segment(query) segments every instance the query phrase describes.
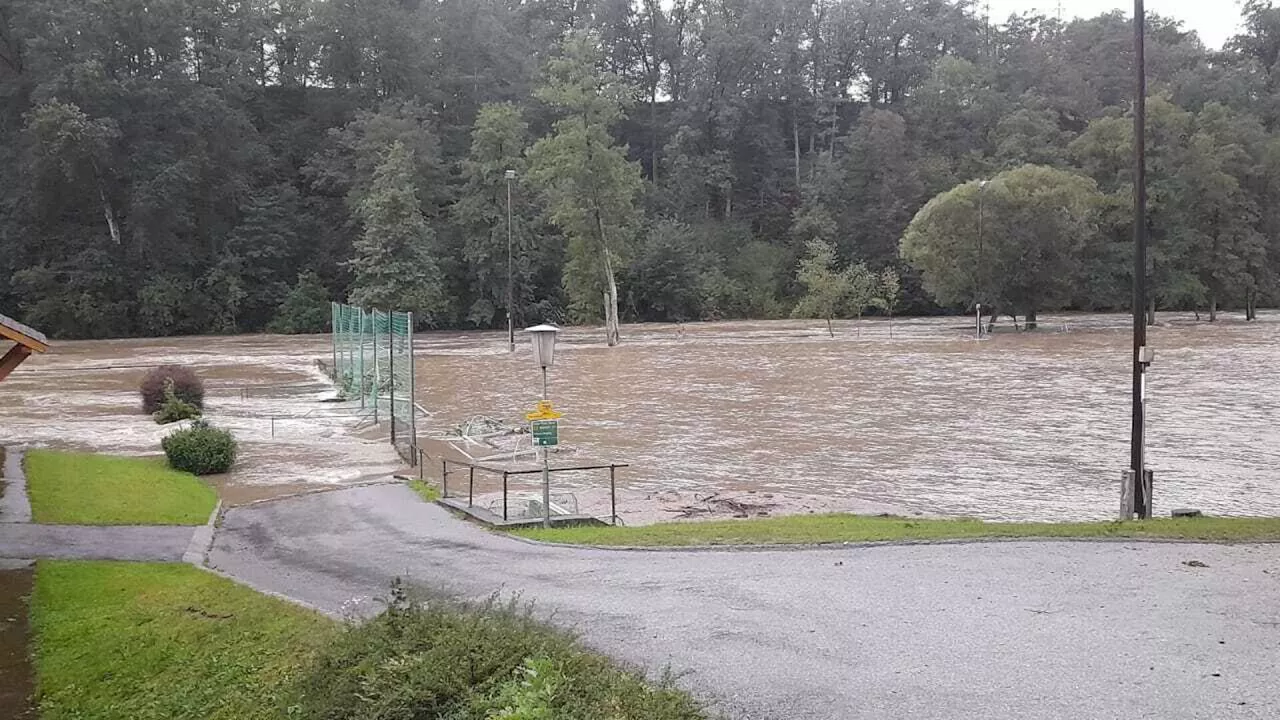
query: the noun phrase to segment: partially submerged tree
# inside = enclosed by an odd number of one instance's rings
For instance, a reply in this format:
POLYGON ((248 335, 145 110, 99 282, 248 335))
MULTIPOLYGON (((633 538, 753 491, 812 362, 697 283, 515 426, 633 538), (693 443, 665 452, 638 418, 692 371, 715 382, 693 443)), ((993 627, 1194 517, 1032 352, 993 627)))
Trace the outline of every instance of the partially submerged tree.
POLYGON ((613 346, 619 342, 618 291, 615 271, 637 224, 636 199, 641 189, 640 167, 628 161, 625 148, 615 145, 608 128, 623 118, 623 107, 631 92, 616 76, 601 69, 601 52, 595 35, 583 32, 571 34, 563 44, 562 55, 548 62, 545 81, 535 95, 559 113, 551 135, 538 141, 529 153, 530 176, 546 198, 548 218, 568 236, 568 260, 563 274, 572 318, 581 321, 600 317, 594 310, 603 304, 607 344, 613 346))
POLYGON ((1028 329, 1035 329, 1038 310, 1062 308, 1069 303, 1081 269, 1084 248, 1097 230, 1097 216, 1103 199, 1092 179, 1047 167, 1029 165, 999 174, 985 187, 976 181, 963 184, 932 199, 915 217, 901 242, 902 257, 922 273, 925 287, 945 304, 971 304, 977 302, 993 308, 993 319, 1003 310, 1013 315, 1025 314, 1028 329))
POLYGON ((886 267, 882 270, 877 279, 878 287, 877 305, 884 310, 889 318, 890 332, 891 338, 893 331, 893 317, 901 298, 901 277, 895 269, 886 267))
POLYGON ((840 269, 833 244, 825 240, 816 237, 806 244, 807 252, 800 262, 795 279, 805 288, 805 292, 793 311, 793 318, 817 318, 826 320, 830 336, 834 337, 833 319, 852 311, 860 318, 867 307, 880 304, 878 278, 862 263, 854 263, 840 269))

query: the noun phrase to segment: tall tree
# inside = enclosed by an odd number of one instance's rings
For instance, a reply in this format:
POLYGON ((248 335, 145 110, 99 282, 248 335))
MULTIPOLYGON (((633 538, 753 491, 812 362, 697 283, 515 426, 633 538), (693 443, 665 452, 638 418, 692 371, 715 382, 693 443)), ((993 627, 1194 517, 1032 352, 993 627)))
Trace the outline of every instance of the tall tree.
POLYGON ((461 166, 465 183, 452 210, 452 219, 464 236, 462 247, 468 275, 472 281, 469 290, 472 298, 467 315, 469 321, 483 327, 497 327, 506 316, 508 281, 512 284, 515 322, 524 324, 538 308, 538 291, 545 293, 553 289, 539 286, 537 280, 543 267, 560 259, 552 246, 555 237, 540 222, 527 184, 525 152, 528 146, 528 127, 518 106, 504 103, 482 106, 473 129, 471 151, 461 166), (511 278, 508 277, 508 242, 511 246, 511 278), (508 181, 508 170, 514 176, 508 181), (535 235, 542 237, 535 243, 535 235))
POLYGON ((579 31, 564 41, 562 55, 548 63, 545 82, 537 91, 537 97, 562 115, 555 121, 551 135, 538 141, 529 153, 530 176, 546 198, 549 218, 569 239, 565 281, 572 317, 581 321, 600 317, 593 309, 603 307, 607 343, 612 346, 619 342, 618 292, 615 269, 636 227, 636 200, 641 189, 640 169, 628 160, 625 149, 615 144, 608 128, 624 117, 624 107, 630 91, 617 77, 601 68, 602 57, 596 35, 579 31))
POLYGON ((350 297, 351 303, 372 308, 414 312, 418 324, 431 325, 446 311, 447 301, 443 291, 442 279, 432 247, 434 234, 422 215, 414 182, 413 153, 400 141, 388 148, 380 165, 376 168, 368 191, 361 194, 358 209, 365 228, 362 237, 355 244, 355 256, 350 262, 354 275, 350 297))
POLYGON ((999 174, 988 184, 973 182, 963 184, 934 198, 914 217, 902 241, 903 258, 922 272, 925 285, 941 302, 963 304, 978 302, 993 309, 993 320, 1002 309, 1011 314, 1025 314, 1028 328, 1035 329, 1038 310, 1061 308, 1071 301, 1088 238, 1097 232, 1097 215, 1103 197, 1089 178, 1059 170, 1031 165, 999 174))

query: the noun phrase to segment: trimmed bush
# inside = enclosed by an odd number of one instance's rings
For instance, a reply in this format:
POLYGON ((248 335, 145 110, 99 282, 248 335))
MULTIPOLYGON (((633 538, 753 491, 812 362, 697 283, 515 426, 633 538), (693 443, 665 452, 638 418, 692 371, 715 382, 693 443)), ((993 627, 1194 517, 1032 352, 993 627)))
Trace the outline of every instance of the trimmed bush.
POLYGON ((201 410, 195 406, 182 400, 175 395, 173 388, 172 380, 166 382, 164 401, 159 410, 152 414, 157 423, 162 425, 189 419, 199 419, 202 415, 201 410))
POLYGON ((313 720, 398 720, 404 718, 445 718, 455 720, 700 720, 706 717, 688 695, 672 687, 669 680, 653 686, 638 676, 581 647, 572 637, 544 625, 512 605, 459 605, 449 601, 407 602, 397 585, 389 609, 369 622, 352 626, 306 665, 292 691, 290 714, 313 720))
POLYGON ((213 427, 203 420, 195 420, 189 428, 176 431, 162 440, 162 446, 172 468, 198 476, 225 473, 233 466, 237 451, 237 443, 229 431, 213 427))
POLYGON ((139 386, 144 412, 152 415, 160 410, 165 401, 165 391, 170 385, 176 398, 203 411, 204 391, 203 383, 191 368, 178 365, 164 365, 147 372, 139 386))

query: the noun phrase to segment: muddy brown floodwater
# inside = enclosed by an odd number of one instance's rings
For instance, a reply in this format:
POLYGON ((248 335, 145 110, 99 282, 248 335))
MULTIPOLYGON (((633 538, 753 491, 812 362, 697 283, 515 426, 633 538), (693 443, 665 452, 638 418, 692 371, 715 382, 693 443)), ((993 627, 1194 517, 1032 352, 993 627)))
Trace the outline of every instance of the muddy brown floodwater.
MULTIPOLYGON (((831 499, 834 507, 891 507, 907 512, 1017 520, 1109 518, 1118 510, 1120 472, 1128 463, 1130 360, 1130 324, 1124 316, 1073 315, 1045 318, 1038 333, 999 333, 978 343, 962 317, 837 323, 834 339, 820 322, 786 321, 626 326, 621 347, 605 348, 599 329, 565 331, 550 378, 551 398, 563 413, 561 462, 614 461, 632 465, 618 475, 628 502, 664 491, 770 493, 831 499)), ((399 463, 374 430, 357 430, 357 407, 319 402, 331 394, 314 361, 329 354, 328 338, 255 337, 59 343, 51 355, 33 359, 0 387, 0 444, 64 445, 131 452, 154 452, 164 431, 136 412, 136 384, 143 366, 173 361, 195 363, 210 383, 210 417, 235 429, 245 445, 244 461, 220 484, 240 502, 289 491, 386 477, 399 463)), ((1149 380, 1149 461, 1156 474, 1155 506, 1160 514, 1182 505, 1232 515, 1280 515, 1280 372, 1280 314, 1268 313, 1252 324, 1230 316, 1214 325, 1166 314, 1150 334, 1156 354, 1149 380)), ((541 382, 523 341, 514 357, 506 352, 504 333, 419 334, 417 365, 420 403, 433 413, 422 432, 451 427, 476 414, 518 421, 538 397, 541 382)), ((561 477, 558 489, 585 492, 608 479, 599 474, 561 477)))

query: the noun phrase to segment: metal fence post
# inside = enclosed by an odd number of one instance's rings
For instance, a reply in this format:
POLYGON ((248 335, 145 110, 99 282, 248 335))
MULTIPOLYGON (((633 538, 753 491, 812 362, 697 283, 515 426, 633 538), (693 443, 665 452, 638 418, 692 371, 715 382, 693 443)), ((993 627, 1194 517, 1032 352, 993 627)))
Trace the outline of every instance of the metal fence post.
POLYGON ((441 460, 442 466, 442 497, 446 498, 449 497, 448 492, 447 477, 448 479, 447 460, 443 459, 441 460))
POLYGON ((469 508, 473 505, 474 489, 474 483, 475 469, 473 465, 469 469, 469 482, 468 505, 469 508))
POLYGON ((408 312, 407 317, 408 351, 409 371, 408 375, 409 381, 408 413, 410 422, 409 427, 413 447, 417 448, 416 413, 417 409, 416 396, 416 372, 415 345, 415 330, 412 312, 408 312))
POLYGON ((396 381, 394 360, 395 350, 393 322, 389 322, 388 326, 390 342, 389 347, 388 362, 390 409, 390 422, 391 426, 390 435, 392 445, 396 446, 396 420, 395 387, 396 381))
POLYGON ((611 464, 609 469, 610 471, 610 485, 611 507, 611 520, 613 525, 617 526, 616 493, 616 466, 611 464))
POLYGON ((508 521, 508 483, 509 473, 505 471, 503 473, 503 520, 508 521))
POLYGON ((378 336, 378 323, 379 311, 375 309, 371 312, 371 326, 373 357, 373 378, 370 395, 373 408, 373 417, 375 425, 379 423, 378 404, 378 392, 380 381, 380 370, 378 336))

